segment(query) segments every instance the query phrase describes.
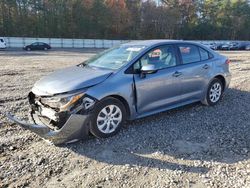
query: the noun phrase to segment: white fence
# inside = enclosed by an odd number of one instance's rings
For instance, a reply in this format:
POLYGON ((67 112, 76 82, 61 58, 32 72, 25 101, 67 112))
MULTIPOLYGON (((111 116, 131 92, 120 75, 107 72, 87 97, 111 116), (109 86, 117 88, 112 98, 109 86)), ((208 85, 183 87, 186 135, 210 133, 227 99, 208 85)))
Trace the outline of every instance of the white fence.
POLYGON ((52 48, 109 48, 122 43, 129 42, 125 40, 111 40, 91 39, 73 39, 53 38, 32 38, 12 37, 4 37, 5 41, 6 41, 7 47, 12 47, 17 48, 22 47, 26 45, 28 45, 34 42, 44 42, 51 45, 52 48))
MULTIPOLYGON (((34 42, 44 42, 50 44, 52 48, 109 48, 122 43, 129 42, 129 40, 114 40, 94 39, 74 39, 54 38, 37 38, 17 37, 4 37, 5 41, 6 41, 7 47, 19 48, 30 44, 34 42)), ((197 42, 214 43, 214 42, 218 43, 231 42, 233 41, 218 41, 214 40, 216 41, 195 41, 197 42)), ((249 44, 249 41, 245 41, 243 42, 248 42, 249 44)))

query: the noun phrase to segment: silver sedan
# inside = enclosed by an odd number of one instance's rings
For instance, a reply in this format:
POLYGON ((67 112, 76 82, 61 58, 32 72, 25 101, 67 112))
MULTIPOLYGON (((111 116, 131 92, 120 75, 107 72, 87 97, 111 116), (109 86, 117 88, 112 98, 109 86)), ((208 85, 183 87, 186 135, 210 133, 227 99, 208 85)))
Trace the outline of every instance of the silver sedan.
POLYGON ((200 44, 191 42, 163 40, 151 40, 147 41, 139 41, 127 43, 105 51, 86 61, 78 65, 57 71, 47 76, 36 82, 28 97, 30 105, 30 122, 24 122, 13 116, 8 114, 9 119, 47 139, 57 144, 74 141, 87 137, 90 132, 97 137, 104 138, 115 135, 121 128, 125 120, 131 120, 143 117, 192 103, 199 101, 206 105, 214 105, 219 102, 225 89, 229 86, 231 75, 229 71, 229 65, 230 61, 225 57, 210 49, 200 44))

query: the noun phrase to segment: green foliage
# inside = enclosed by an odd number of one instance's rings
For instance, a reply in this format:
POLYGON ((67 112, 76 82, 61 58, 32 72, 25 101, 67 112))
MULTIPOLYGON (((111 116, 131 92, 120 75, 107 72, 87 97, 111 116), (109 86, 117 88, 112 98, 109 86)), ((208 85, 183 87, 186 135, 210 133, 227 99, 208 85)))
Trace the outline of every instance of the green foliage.
POLYGON ((250 40, 250 2, 246 0, 163 0, 159 1, 153 0, 0 0, 0 36, 50 37, 79 38, 96 38, 119 39, 141 39, 164 38, 187 39, 198 39, 202 40, 209 39, 221 39, 250 40))

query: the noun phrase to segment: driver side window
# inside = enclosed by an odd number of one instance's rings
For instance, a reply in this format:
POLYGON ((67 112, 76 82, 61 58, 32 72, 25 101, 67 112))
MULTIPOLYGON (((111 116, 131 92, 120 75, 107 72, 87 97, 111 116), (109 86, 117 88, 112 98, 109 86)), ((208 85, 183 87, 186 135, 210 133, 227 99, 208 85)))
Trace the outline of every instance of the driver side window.
POLYGON ((172 45, 165 45, 163 46, 157 47, 150 51, 140 58, 141 59, 134 64, 134 69, 135 71, 139 71, 143 65, 154 65, 157 70, 167 68, 176 66, 177 63, 174 48, 172 45))

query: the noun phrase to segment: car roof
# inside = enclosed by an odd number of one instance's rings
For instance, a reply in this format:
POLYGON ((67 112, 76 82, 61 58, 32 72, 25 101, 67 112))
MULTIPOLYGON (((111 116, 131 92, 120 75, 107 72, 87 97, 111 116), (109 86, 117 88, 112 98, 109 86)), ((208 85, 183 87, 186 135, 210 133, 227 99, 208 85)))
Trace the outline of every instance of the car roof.
POLYGON ((125 46, 129 45, 133 46, 133 45, 137 46, 135 45, 142 46, 147 46, 147 47, 156 45, 167 44, 174 44, 183 43, 192 44, 199 45, 199 42, 188 41, 180 40, 171 40, 163 39, 159 39, 157 40, 139 40, 131 41, 123 44, 121 44, 125 46))
POLYGON ((30 44, 39 43, 47 44, 44 42, 37 41, 30 44))
POLYGON ((178 40, 172 40, 160 39, 158 40, 136 40, 125 43, 123 44, 126 45, 139 45, 146 46, 150 46, 162 43, 171 43, 180 41, 178 40))
POLYGON ((201 44, 197 41, 197 42, 190 41, 178 40, 170 40, 164 39, 160 39, 158 40, 137 40, 122 44, 122 46, 146 46, 144 47, 149 48, 155 46, 169 44, 192 44, 198 46, 199 46, 205 49, 211 53, 215 56, 219 54, 217 53, 211 49, 206 46, 201 44))

